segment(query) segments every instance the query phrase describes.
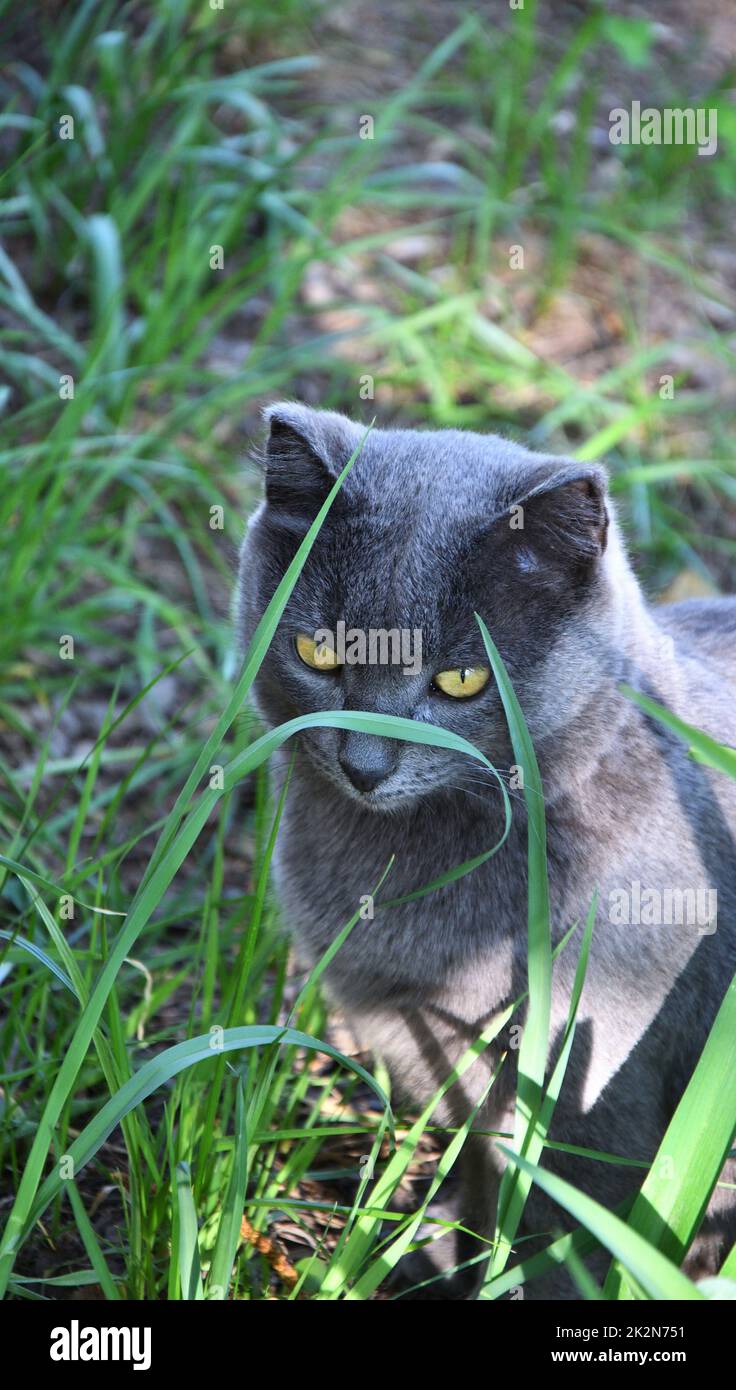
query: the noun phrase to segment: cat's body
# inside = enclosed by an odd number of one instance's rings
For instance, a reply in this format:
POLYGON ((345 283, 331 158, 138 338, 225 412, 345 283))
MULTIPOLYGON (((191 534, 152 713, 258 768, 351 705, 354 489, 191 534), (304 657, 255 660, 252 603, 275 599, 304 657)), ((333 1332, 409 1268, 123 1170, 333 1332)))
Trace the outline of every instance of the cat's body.
MULTIPOLYGON (((545 790, 553 938, 585 919, 596 889, 599 905, 576 1037, 552 1132, 558 1141, 642 1160, 652 1159, 736 967, 736 784, 687 758, 686 747, 620 693, 623 680, 726 743, 736 744, 736 600, 711 601, 651 610, 641 596, 610 514, 602 473, 537 457, 503 441, 473 435, 377 431, 369 436, 300 580, 257 685, 259 708, 270 724, 310 709, 343 707, 395 713, 454 728, 507 774, 514 759, 494 683, 472 700, 437 699, 428 677, 449 665, 485 660, 472 611, 481 612, 510 672, 534 741, 545 790), (419 627, 425 635, 422 676, 366 667, 305 674, 293 656, 293 633, 331 626, 343 616, 350 626, 419 627), (717 922, 637 925, 640 895, 687 889, 717 891, 717 922), (521 535, 509 531, 508 509, 524 500, 521 535), (622 900, 634 921, 621 923, 622 900)), ((308 736, 293 775, 276 854, 276 876, 285 918, 308 962, 318 958, 395 857, 382 897, 400 897, 498 842, 503 826, 503 802, 493 779, 456 754, 322 729, 308 736), (372 790, 358 791, 341 768, 371 767, 379 757, 381 778, 372 790)), ((483 1027, 526 988, 526 819, 523 797, 515 792, 511 833, 501 851, 474 872, 419 901, 382 910, 359 922, 327 971, 328 988, 364 1044, 385 1058, 399 1091, 420 1102, 432 1094, 483 1027)), ((251 524, 241 560, 240 636, 247 639, 325 491, 363 434, 341 417, 281 406, 272 413, 268 501, 251 524)), ((452 1089, 439 1112, 440 1122, 462 1123, 504 1050, 509 1052, 476 1125, 511 1130, 516 1052, 506 1030, 452 1089)), ((492 1234, 500 1156, 492 1141, 479 1137, 465 1152, 461 1214, 465 1225, 492 1234)), ((636 1187, 640 1171, 548 1151, 544 1162, 612 1208, 636 1187)), ((552 1060, 564 1030, 578 950, 575 938, 558 957, 553 974, 552 1060)), ((734 1196, 723 1189, 713 1200, 711 1246, 702 1241, 697 1260, 706 1269, 736 1232, 734 1196)), ((537 1189, 527 1203, 524 1231, 541 1234, 566 1223, 537 1189)), ((569 1287, 539 1284, 539 1296, 569 1297, 569 1287)))

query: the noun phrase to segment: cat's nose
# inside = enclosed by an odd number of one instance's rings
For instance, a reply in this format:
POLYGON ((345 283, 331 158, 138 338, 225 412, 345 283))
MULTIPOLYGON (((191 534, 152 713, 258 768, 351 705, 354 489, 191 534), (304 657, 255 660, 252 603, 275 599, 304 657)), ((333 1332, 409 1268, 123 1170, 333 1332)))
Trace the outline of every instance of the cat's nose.
POLYGON ((398 753, 394 741, 376 736, 362 734, 355 731, 348 731, 345 738, 338 760, 343 771, 354 786, 361 792, 371 791, 387 778, 394 769, 398 760, 398 753))
POLYGON ((388 774, 380 768, 369 768, 357 766, 341 758, 340 763, 343 770, 353 785, 361 792, 367 792, 372 790, 382 782, 388 774))

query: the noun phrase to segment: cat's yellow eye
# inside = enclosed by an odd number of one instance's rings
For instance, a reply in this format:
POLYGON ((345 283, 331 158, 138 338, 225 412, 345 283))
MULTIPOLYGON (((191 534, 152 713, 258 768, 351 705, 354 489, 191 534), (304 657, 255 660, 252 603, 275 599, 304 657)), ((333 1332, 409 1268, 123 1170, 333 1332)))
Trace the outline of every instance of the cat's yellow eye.
POLYGON ((335 652, 324 642, 318 642, 307 634, 299 633, 296 638, 296 648, 299 656, 306 665, 313 669, 321 671, 333 671, 339 668, 341 664, 335 652))
POLYGON ((459 699, 468 698, 480 692, 488 682, 490 673, 489 668, 482 666, 466 668, 459 668, 438 673, 434 676, 434 685, 447 696, 459 699))

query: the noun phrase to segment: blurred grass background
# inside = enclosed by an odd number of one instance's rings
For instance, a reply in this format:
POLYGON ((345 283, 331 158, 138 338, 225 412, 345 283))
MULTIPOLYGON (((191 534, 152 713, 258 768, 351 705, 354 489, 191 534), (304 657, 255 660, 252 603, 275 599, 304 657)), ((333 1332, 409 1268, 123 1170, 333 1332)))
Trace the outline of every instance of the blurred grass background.
MULTIPOLYGON (((407 4, 243 0, 215 10, 201 0, 33 5, 33 18, 0 0, 3 51, 0 204, 0 436, 2 543, 0 595, 0 808, 3 854, 91 907, 65 924, 66 944, 89 986, 119 920, 91 908, 123 913, 145 865, 157 830, 228 694, 229 597, 238 542, 259 481, 247 458, 265 401, 288 395, 384 422, 497 430, 555 452, 607 459, 640 572, 654 595, 734 588, 736 476, 733 459, 736 256, 731 239, 736 168, 735 25, 728 5, 555 3, 407 4), (713 159, 685 146, 612 147, 607 113, 631 103, 716 108, 720 143, 713 159)), ((240 798, 226 797, 120 978, 105 1020, 117 1081, 160 1046, 220 1022, 276 1021, 297 991, 266 883, 272 805, 259 778, 240 798)), ((104 1258, 129 1296, 181 1296, 169 1254, 183 1220, 176 1165, 190 1164, 204 1233, 222 1197, 235 1101, 233 1078, 219 1062, 217 1076, 180 1079, 165 1105, 137 1111, 79 1183, 104 1258)), ((268 1081, 252 1066, 247 1085, 262 1091, 251 1166, 249 1219, 294 1254, 335 1238, 379 1114, 338 1068, 286 1052, 268 1081)), ((65 965, 53 894, 5 867, 0 876, 3 1077, 0 1104, 3 1191, 12 1188, 77 1013, 73 995, 17 942, 22 938, 65 965)), ((54 1297, 100 1281, 77 1214, 59 1203, 18 1266, 54 1297)), ((72 1135, 107 1094, 104 1067, 91 1055, 63 1124, 72 1135)), ((251 1243, 242 1248, 235 1295, 265 1297, 279 1281, 251 1243)), ((320 1037, 326 1023, 315 991, 299 1022, 320 1037)), ((428 1137, 406 1182, 408 1193, 437 1153, 428 1137)), ((248 742, 251 722, 243 716, 228 751, 248 742)))

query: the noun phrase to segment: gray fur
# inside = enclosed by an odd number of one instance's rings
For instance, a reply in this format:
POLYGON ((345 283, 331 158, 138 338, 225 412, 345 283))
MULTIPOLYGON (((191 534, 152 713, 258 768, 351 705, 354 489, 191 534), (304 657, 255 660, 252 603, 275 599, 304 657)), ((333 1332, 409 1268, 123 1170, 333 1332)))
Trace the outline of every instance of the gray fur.
MULTIPOLYGON (((369 435, 302 573, 255 685, 258 709, 269 726, 309 710, 345 707, 398 714, 455 729, 506 772, 514 760, 495 683, 469 701, 455 701, 432 692, 429 678, 440 669, 486 663, 473 612, 481 612, 510 672, 537 750, 545 791, 554 940, 585 915, 597 887, 599 908, 577 1033, 552 1133, 557 1140, 648 1161, 654 1155, 736 968, 736 784, 688 759, 684 746, 620 694, 624 680, 724 742, 736 743, 736 599, 649 607, 628 562, 602 470, 534 454, 505 440, 471 433, 375 430, 369 435), (409 677, 396 667, 345 667, 339 675, 308 671, 294 652, 294 634, 332 626, 342 617, 350 626, 423 629, 424 671, 409 677), (691 926, 617 926, 608 919, 609 894, 635 881, 652 888, 703 886, 718 889, 718 929, 706 935, 691 926), (509 508, 523 503, 524 530, 510 528, 509 508)), ((307 962, 317 959, 396 855, 384 896, 399 897, 497 842, 503 806, 496 782, 456 753, 325 728, 303 734, 277 849, 275 873, 284 915, 307 962), (342 767, 377 765, 384 779, 368 793, 357 790, 342 767)), ((386 1059, 398 1090, 415 1100, 427 1099, 488 1020, 524 990, 526 979, 526 818, 522 797, 514 794, 512 832, 501 852, 469 876, 428 897, 360 921, 328 971, 327 986, 364 1044, 386 1059)), ((291 404, 272 407, 266 465, 267 498, 249 524, 239 566, 238 639, 245 645, 319 504, 365 431, 342 416, 291 404)), ((460 1210, 464 1222, 485 1235, 492 1231, 500 1157, 492 1140, 480 1137, 466 1146, 460 1210)), ((612 1208, 637 1187, 640 1171, 547 1151, 544 1163, 612 1208)), ((734 1193, 718 1190, 690 1268, 711 1272, 736 1234, 734 1193)), ((510 1040, 503 1034, 447 1097, 441 1122, 461 1123, 510 1040)), ((516 1053, 511 1049, 477 1127, 511 1130, 516 1053)), ((553 1053, 562 1035, 577 954, 575 945, 561 953, 553 977, 553 1053)), ((564 1215, 535 1189, 526 1207, 524 1232, 541 1234, 566 1226, 564 1215)), ((529 1286, 527 1297, 575 1297, 563 1280, 529 1286)), ((277 776, 291 754, 277 754, 277 776)), ((590 1263, 601 1278, 606 1260, 590 1263)))

